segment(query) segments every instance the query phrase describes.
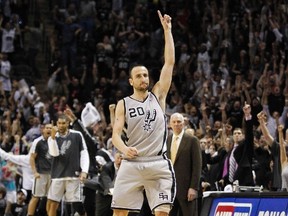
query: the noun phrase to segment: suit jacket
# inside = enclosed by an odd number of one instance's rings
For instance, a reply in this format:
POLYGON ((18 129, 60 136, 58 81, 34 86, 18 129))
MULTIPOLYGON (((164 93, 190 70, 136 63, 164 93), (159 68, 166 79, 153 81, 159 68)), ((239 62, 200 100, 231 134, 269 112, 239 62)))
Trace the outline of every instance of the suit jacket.
MULTIPOLYGON (((174 168, 176 180, 176 184, 177 192, 176 197, 182 199, 187 199, 188 188, 192 188, 198 191, 199 190, 200 180, 202 165, 202 156, 199 142, 198 138, 189 134, 185 132, 184 133, 179 145, 174 164, 174 168)), ((170 151, 172 138, 172 134, 169 134, 167 141, 167 154, 168 158, 171 158, 171 153, 170 151)))
POLYGON ((247 120, 245 126, 245 140, 243 140, 235 150, 234 152, 234 156, 236 161, 238 165, 234 176, 234 180, 239 180, 239 185, 253 186, 254 184, 253 176, 252 171, 252 160, 254 148, 253 124, 252 120, 247 120))
POLYGON ((218 169, 217 173, 215 173, 216 180, 218 181, 222 179, 223 169, 226 157, 229 157, 228 152, 224 149, 226 148, 222 147, 218 150, 218 154, 216 155, 217 156, 211 157, 210 153, 206 153, 205 155, 207 163, 208 164, 213 165, 217 164, 218 165, 218 169))
POLYGON ((215 182, 221 180, 222 178, 223 171, 225 159, 227 154, 227 152, 224 147, 222 147, 216 152, 219 154, 215 155, 217 156, 211 157, 210 153, 206 153, 205 156, 208 164, 210 164, 210 168, 208 172, 207 173, 207 177, 206 181, 210 183, 210 190, 214 191, 218 189, 217 188, 215 182))
POLYGON ((84 126, 82 122, 79 119, 75 121, 74 122, 72 126, 73 129, 78 131, 82 133, 83 136, 86 143, 87 148, 89 156, 90 161, 89 172, 91 174, 96 174, 99 170, 99 165, 97 164, 95 156, 96 156, 96 152, 98 147, 98 143, 96 139, 94 138, 84 126))
POLYGON ((271 149, 271 153, 273 158, 273 183, 272 187, 275 189, 281 189, 282 185, 281 169, 280 152, 280 144, 275 140, 274 140, 270 149, 271 149))
POLYGON ((115 163, 111 161, 107 163, 102 167, 102 170, 100 174, 99 181, 101 188, 99 191, 101 193, 105 195, 107 195, 109 193, 109 189, 114 187, 115 169, 114 164, 115 163))

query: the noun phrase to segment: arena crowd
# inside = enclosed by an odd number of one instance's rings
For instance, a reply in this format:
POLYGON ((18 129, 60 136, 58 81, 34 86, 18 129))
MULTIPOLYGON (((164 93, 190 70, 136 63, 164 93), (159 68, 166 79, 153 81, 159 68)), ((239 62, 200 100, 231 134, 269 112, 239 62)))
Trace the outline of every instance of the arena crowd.
MULTIPOLYGON (((49 45, 51 56, 45 74, 41 74, 37 61, 37 56, 41 51, 42 19, 35 19, 33 26, 29 26, 28 15, 22 12, 28 8, 26 1, 15 1, 3 0, 1 6, 0 105, 0 141, 2 150, 12 154, 1 157, 0 215, 13 214, 11 205, 21 202, 24 207, 30 202, 32 185, 25 185, 25 162, 12 163, 11 155, 27 155, 34 140, 42 134, 44 125, 56 122, 59 116, 68 108, 72 110, 76 119, 80 119, 85 105, 89 102, 98 110, 100 118, 94 126, 87 129, 95 140, 95 145, 88 147, 90 158, 96 158, 96 163, 90 163, 90 178, 93 178, 105 163, 115 160, 116 151, 111 141, 113 116, 113 105, 120 99, 130 94, 132 90, 128 81, 130 65, 143 64, 149 69, 151 86, 157 80, 163 63, 163 32, 157 16, 157 10, 171 15, 176 54, 176 59, 172 83, 167 99, 166 113, 169 118, 174 112, 182 113, 185 118, 185 128, 199 138, 202 152, 202 169, 200 191, 221 190, 230 182, 223 179, 224 161, 218 158, 230 151, 233 140, 229 139, 233 134, 234 129, 240 128, 244 133, 246 125, 242 108, 248 103, 251 107, 254 144, 249 161, 252 170, 254 186, 262 186, 265 191, 279 191, 287 189, 288 177, 281 174, 287 164, 279 159, 288 142, 288 67, 287 63, 288 51, 288 7, 283 0, 212 0, 193 1, 183 0, 132 0, 91 1, 85 0, 62 0, 50 2, 50 17, 45 17, 53 27, 53 31, 49 38, 49 45), (40 90, 35 88, 35 80, 48 76, 43 95, 39 94, 40 90), (25 70, 29 71, 31 76, 22 76, 25 70), (285 147, 277 150, 275 143, 285 147), (29 43, 25 43, 25 37, 30 38, 29 43)), ((87 208, 97 209, 94 198, 86 203, 87 208)))

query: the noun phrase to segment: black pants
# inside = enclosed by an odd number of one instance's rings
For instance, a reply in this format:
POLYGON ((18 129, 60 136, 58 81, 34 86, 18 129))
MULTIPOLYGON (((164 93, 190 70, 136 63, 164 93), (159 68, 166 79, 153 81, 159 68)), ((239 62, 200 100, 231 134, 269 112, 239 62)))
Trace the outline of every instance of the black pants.
POLYGON ((94 215, 95 209, 95 203, 96 191, 86 187, 83 188, 83 193, 85 198, 84 202, 84 206, 86 211, 87 216, 96 216, 94 215))
POLYGON ((101 193, 97 193, 96 196, 96 207, 95 216, 112 216, 113 214, 113 212, 111 208, 112 196, 110 195, 104 195, 101 193))
POLYGON ((197 216, 198 214, 198 208, 197 199, 196 199, 191 202, 186 201, 188 200, 180 200, 176 198, 173 204, 173 206, 169 214, 171 216, 189 216, 193 215, 197 216))

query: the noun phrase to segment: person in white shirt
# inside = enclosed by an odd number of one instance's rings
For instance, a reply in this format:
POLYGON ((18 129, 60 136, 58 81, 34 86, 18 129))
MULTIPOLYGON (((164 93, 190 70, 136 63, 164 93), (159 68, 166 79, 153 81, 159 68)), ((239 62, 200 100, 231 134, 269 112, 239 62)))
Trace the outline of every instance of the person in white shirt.
POLYGON ((32 169, 29 162, 30 158, 30 154, 24 155, 15 155, 8 153, 2 149, 0 147, 0 157, 5 160, 10 161, 15 164, 19 166, 21 166, 20 167, 22 171, 22 180, 23 178, 22 186, 28 193, 27 199, 30 199, 33 182, 33 174, 32 169))

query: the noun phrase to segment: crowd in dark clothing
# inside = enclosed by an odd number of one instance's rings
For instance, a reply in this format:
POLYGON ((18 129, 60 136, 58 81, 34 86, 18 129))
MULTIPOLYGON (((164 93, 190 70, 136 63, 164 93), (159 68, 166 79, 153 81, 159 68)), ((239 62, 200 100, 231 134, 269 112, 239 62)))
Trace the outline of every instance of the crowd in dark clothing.
POLYGON ((37 21, 33 27, 29 27, 27 13, 21 13, 27 9, 27 2, 1 1, 1 32, 0 107, 1 128, 0 135, 1 149, 16 154, 27 154, 32 141, 41 134, 41 125, 55 121, 68 105, 79 119, 86 103, 91 102, 101 114, 101 121, 90 131, 97 143, 96 151, 90 154, 91 158, 101 154, 100 150, 114 152, 111 142, 111 123, 109 105, 116 104, 119 99, 130 94, 132 89, 128 81, 130 66, 137 64, 143 64, 149 69, 151 86, 158 77, 163 61, 163 45, 162 30, 157 15, 157 10, 168 14, 172 17, 176 56, 176 61, 172 83, 167 99, 166 115, 178 112, 183 113, 186 119, 186 127, 199 138, 203 154, 202 190, 223 190, 224 186, 220 173, 224 165, 215 161, 229 152, 224 147, 225 139, 230 137, 235 128, 245 129, 246 125, 242 108, 245 102, 251 106, 254 145, 251 157, 248 162, 253 172, 253 181, 248 184, 262 186, 268 191, 282 190, 281 178, 275 146, 267 142, 257 116, 261 111, 265 111, 268 134, 272 137, 274 142, 280 142, 277 127, 283 125, 285 143, 288 138, 285 133, 288 127, 288 68, 287 64, 288 50, 288 9, 285 1, 277 0, 216 0, 212 1, 186 0, 165 1, 161 0, 150 1, 106 0, 91 1, 83 0, 51 1, 49 22, 53 27, 53 31, 49 37, 49 44, 51 55, 47 74, 40 74, 35 61, 41 42, 38 36, 42 34, 37 21), (43 86, 46 94, 40 95, 34 86, 33 78, 48 77, 47 86, 43 86), (30 44, 24 44, 24 38, 29 36, 34 39, 30 44), (24 71, 32 71, 28 77, 24 71))

